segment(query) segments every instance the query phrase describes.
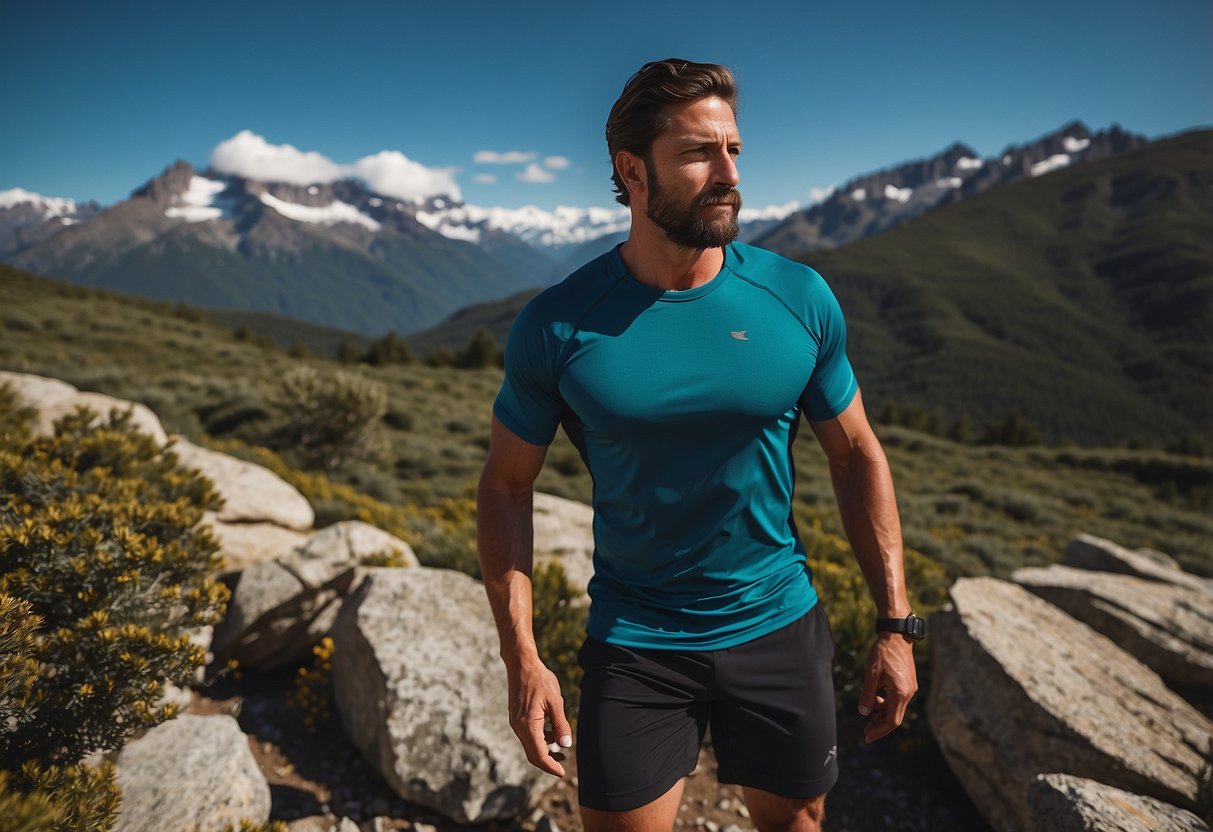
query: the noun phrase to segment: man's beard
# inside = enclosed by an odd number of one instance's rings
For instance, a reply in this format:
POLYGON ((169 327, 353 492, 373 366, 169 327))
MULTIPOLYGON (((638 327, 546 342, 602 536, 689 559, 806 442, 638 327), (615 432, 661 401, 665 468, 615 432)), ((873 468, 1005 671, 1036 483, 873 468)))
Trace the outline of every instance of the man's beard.
POLYGON ((650 191, 647 210, 647 217, 661 229, 672 243, 688 248, 703 249, 722 247, 734 241, 739 233, 738 214, 742 202, 740 193, 735 188, 717 188, 699 194, 686 205, 681 205, 665 195, 657 177, 655 169, 650 165, 649 187, 650 191), (731 205, 733 209, 727 217, 708 222, 700 218, 700 210, 705 206, 717 204, 731 205))

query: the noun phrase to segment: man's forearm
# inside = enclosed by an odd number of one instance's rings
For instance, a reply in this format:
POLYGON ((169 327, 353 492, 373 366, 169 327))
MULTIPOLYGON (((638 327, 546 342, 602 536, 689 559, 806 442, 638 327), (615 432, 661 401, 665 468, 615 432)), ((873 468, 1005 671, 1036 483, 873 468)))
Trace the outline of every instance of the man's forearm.
POLYGON ((845 460, 831 464, 831 475, 845 531, 876 605, 878 617, 903 617, 911 612, 906 594, 901 532, 892 479, 886 456, 874 436, 870 435, 855 445, 845 460))
POLYGON ((516 491, 494 488, 482 482, 477 492, 477 540, 482 576, 499 634, 502 658, 511 671, 526 661, 538 659, 532 626, 532 589, 531 574, 533 554, 532 493, 530 489, 516 491))

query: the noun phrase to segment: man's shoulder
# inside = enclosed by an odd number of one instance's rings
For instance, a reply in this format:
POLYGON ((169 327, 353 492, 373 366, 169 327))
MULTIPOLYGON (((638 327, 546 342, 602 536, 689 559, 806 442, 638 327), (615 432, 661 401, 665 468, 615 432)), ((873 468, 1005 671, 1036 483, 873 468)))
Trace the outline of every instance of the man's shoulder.
POLYGON ((731 247, 734 272, 748 282, 765 289, 795 307, 801 307, 804 302, 812 302, 822 291, 829 292, 828 287, 823 277, 809 265, 793 260, 771 251, 743 243, 733 243, 731 247))
POLYGON ((520 313, 519 318, 532 325, 576 320, 614 280, 611 266, 612 252, 609 251, 588 262, 557 283, 543 290, 529 300, 520 313))

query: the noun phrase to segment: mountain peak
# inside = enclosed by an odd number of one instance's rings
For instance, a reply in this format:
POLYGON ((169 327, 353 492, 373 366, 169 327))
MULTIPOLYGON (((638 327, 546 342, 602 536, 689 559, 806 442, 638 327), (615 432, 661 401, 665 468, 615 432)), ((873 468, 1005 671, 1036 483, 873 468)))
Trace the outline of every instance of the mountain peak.
POLYGON ((194 167, 186 161, 178 159, 158 175, 139 188, 132 192, 132 197, 145 197, 157 203, 167 203, 171 201, 172 197, 187 192, 196 173, 194 167))

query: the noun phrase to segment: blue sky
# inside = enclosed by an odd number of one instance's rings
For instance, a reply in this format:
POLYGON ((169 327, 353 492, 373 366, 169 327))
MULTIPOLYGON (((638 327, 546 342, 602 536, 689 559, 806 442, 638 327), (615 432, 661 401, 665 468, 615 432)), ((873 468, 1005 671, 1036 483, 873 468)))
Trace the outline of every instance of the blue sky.
POLYGON ((488 206, 611 206, 609 168, 602 132, 606 114, 628 76, 646 60, 675 56, 728 63, 741 82, 742 192, 749 207, 808 201, 810 189, 840 183, 853 175, 937 152, 958 139, 987 157, 1078 118, 1099 129, 1113 123, 1155 137, 1213 124, 1213 6, 1205 0, 1030 0, 1013 4, 922 2, 661 3, 657 2, 463 4, 262 2, 33 2, 0 0, 0 77, 5 78, 4 127, 0 132, 0 191, 17 186, 47 195, 116 202, 179 157, 205 167, 215 147, 243 130, 346 165, 388 149, 451 178, 467 202, 488 206), (543 182, 519 181, 526 164, 477 164, 481 151, 532 153, 543 182))

